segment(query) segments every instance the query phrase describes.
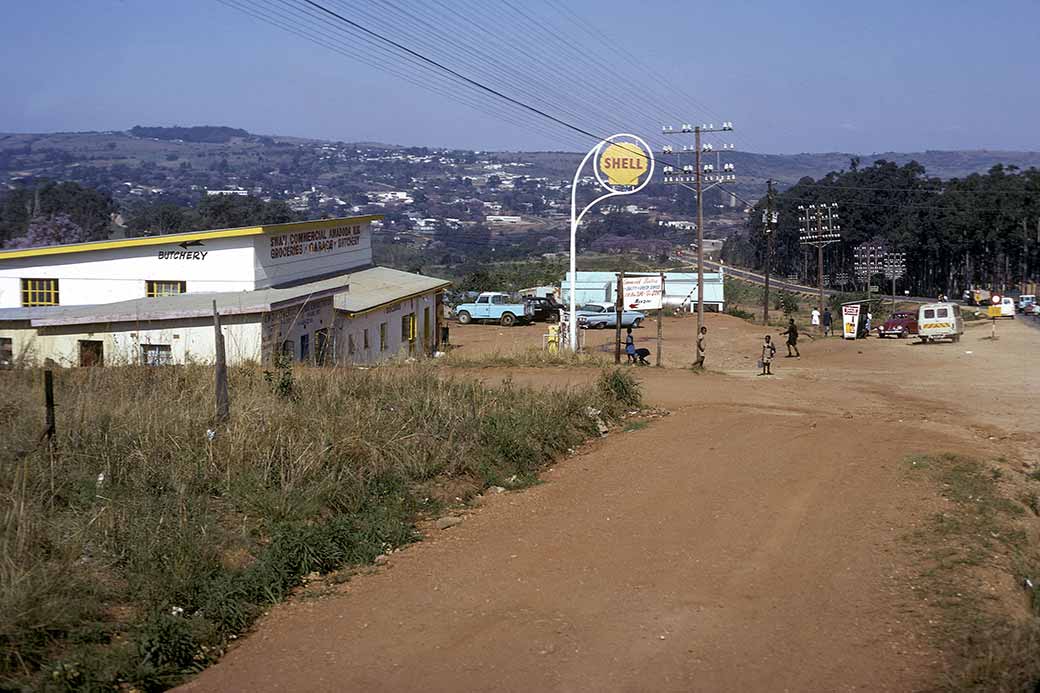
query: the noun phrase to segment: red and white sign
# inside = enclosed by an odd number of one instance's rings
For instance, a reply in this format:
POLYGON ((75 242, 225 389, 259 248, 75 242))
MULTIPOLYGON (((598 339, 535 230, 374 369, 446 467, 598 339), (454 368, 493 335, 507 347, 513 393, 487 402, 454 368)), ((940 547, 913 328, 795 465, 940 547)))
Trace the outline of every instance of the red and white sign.
POLYGON ((857 329, 861 306, 857 304, 843 306, 843 339, 857 339, 857 329))
POLYGON ((628 310, 657 310, 662 308, 663 283, 662 278, 658 276, 627 277, 623 278, 623 290, 624 308, 628 310))

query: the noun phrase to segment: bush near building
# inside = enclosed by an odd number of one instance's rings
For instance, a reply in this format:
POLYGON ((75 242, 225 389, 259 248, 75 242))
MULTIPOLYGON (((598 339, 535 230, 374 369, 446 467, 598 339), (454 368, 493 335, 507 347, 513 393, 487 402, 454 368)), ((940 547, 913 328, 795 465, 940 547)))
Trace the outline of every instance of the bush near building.
POLYGON ((297 369, 288 380, 253 367, 231 369, 232 422, 226 429, 213 423, 213 373, 208 368, 188 366, 64 370, 56 373, 57 433, 52 448, 39 440, 43 425, 41 372, 26 370, 0 371, 0 498, 0 689, 98 690, 125 684, 144 691, 168 688, 218 657, 229 639, 246 629, 266 606, 283 598, 309 575, 369 562, 378 555, 417 538, 413 521, 437 511, 436 488, 447 482, 476 491, 490 484, 515 485, 530 481, 557 455, 598 433, 596 415, 610 421, 638 404, 639 388, 626 372, 604 373, 596 387, 541 392, 508 384, 497 387, 446 377, 427 366, 388 367, 371 371, 297 369))

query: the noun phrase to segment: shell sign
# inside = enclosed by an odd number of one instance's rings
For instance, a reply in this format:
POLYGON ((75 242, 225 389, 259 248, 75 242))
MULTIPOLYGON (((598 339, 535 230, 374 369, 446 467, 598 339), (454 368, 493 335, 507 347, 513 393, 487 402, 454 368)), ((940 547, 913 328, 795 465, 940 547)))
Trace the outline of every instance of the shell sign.
POLYGON ((650 158, 641 145, 634 142, 615 142, 603 149, 599 158, 599 168, 611 186, 633 186, 638 185, 640 177, 647 173, 650 162, 650 158))

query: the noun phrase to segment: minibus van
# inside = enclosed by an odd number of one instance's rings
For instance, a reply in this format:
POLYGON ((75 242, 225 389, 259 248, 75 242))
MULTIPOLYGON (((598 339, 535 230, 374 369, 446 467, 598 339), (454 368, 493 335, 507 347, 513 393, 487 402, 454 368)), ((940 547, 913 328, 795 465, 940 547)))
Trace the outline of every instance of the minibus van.
POLYGON ((964 332, 964 327, 960 304, 943 302, 922 305, 919 310, 918 319, 918 336, 922 342, 936 341, 940 339, 950 339, 954 342, 959 342, 961 336, 964 332))

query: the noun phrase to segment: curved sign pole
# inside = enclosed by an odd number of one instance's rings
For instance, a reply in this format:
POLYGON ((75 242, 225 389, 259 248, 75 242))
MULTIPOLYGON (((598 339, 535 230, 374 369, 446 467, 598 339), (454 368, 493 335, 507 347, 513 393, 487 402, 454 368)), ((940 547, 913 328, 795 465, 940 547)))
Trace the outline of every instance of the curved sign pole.
POLYGON ((572 351, 577 352, 576 279, 576 235, 578 226, 586 213, 598 203, 611 197, 632 194, 644 188, 652 178, 655 163, 652 150, 643 138, 627 133, 619 133, 602 140, 586 154, 576 170, 572 184, 570 242, 570 283, 568 339, 572 351), (596 198, 577 214, 576 195, 581 173, 590 159, 596 156, 593 166, 598 185, 607 193, 596 198), (627 138, 631 141, 616 142, 620 138, 627 138), (638 179, 645 174, 645 178, 640 184, 638 179), (617 186, 625 186, 621 190, 617 186))

